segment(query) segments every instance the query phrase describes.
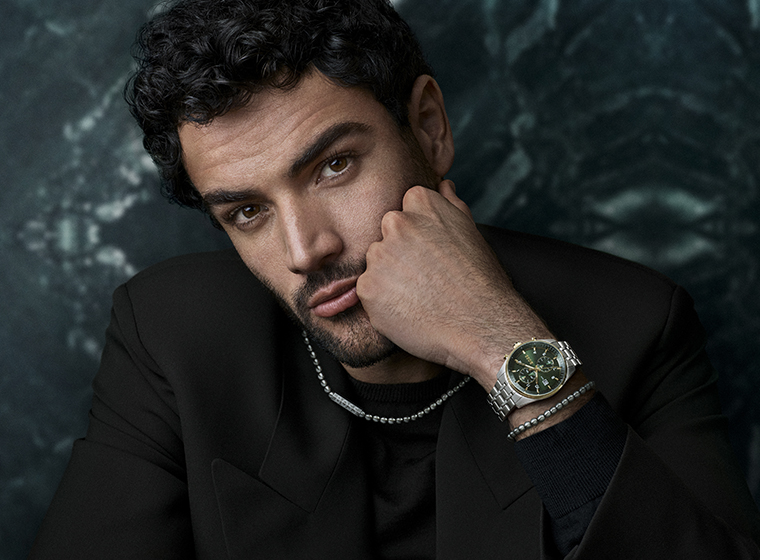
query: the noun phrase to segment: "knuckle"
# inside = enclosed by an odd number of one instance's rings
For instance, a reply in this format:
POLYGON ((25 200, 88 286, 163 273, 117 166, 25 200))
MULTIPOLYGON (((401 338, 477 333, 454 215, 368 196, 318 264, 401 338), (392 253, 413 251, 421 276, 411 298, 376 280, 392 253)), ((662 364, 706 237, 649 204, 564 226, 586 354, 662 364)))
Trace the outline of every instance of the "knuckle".
POLYGON ((367 280, 366 273, 359 276, 357 280, 356 285, 357 294, 361 300, 361 296, 364 292, 367 285, 367 280))
POLYGON ((418 204, 422 203, 427 200, 430 190, 424 187, 417 185, 419 186, 414 186, 407 190, 404 197, 404 204, 418 204))
POLYGON ((356 287, 357 295, 364 305, 369 304, 374 301, 376 293, 376 286, 377 282, 375 276, 371 273, 364 272, 357 280, 356 287))
POLYGON ((403 212, 394 210, 388 212, 383 216, 382 221, 382 227, 390 229, 395 229, 399 227, 403 224, 404 220, 404 216, 403 212))
MULTIPOLYGON (((372 242, 369 246, 366 252, 367 267, 369 270, 369 261, 375 258, 376 255, 380 248, 380 242, 372 242)), ((360 280, 362 277, 360 275, 360 280)))

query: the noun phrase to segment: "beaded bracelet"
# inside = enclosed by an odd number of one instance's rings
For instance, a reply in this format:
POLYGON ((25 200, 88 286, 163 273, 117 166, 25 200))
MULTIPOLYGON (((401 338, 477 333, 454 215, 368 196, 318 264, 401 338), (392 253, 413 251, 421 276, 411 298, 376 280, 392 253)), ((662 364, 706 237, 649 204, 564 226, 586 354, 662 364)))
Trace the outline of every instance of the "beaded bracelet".
POLYGON ((560 410, 574 400, 595 387, 595 381, 589 381, 589 382, 561 401, 537 417, 530 420, 512 430, 507 436, 510 441, 514 441, 517 435, 534 426, 542 422, 560 410))

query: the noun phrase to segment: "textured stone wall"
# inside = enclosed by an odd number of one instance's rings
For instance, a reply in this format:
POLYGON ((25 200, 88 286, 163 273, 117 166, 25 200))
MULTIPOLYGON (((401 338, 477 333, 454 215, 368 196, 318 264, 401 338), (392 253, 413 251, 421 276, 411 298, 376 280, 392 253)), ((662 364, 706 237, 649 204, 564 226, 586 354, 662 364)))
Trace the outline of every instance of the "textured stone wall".
MULTIPOLYGON (((456 136, 458 155, 452 178, 480 221, 552 236, 611 252, 653 266, 689 288, 711 338, 709 352, 721 376, 720 385, 735 447, 756 499, 760 499, 760 372, 754 355, 760 339, 758 159, 760 148, 760 0, 536 0, 402 0, 396 4, 416 30, 438 72, 456 136)), ((151 10, 152 0, 4 0, 0 5, 0 320, 0 560, 23 559, 69 456, 72 441, 83 434, 113 288, 141 268, 175 254, 227 246, 227 240, 198 214, 166 204, 158 195, 158 182, 120 95, 132 63, 128 51, 136 30, 151 10)))

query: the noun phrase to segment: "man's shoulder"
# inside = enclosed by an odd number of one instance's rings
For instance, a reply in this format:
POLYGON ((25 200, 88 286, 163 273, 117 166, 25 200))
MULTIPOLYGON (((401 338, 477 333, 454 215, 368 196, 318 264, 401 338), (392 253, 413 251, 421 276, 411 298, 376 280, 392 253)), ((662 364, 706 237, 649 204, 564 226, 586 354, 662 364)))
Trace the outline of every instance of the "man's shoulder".
POLYGON ((237 271, 242 272, 247 270, 234 248, 216 251, 192 253, 175 256, 152 265, 139 272, 129 280, 128 284, 134 285, 146 283, 160 282, 186 278, 190 275, 214 275, 224 272, 237 271))
POLYGON ((126 282, 126 288, 131 292, 192 290, 224 287, 230 289, 239 286, 247 290, 259 283, 247 268, 234 249, 227 249, 218 251, 185 254, 173 257, 147 267, 126 282))
POLYGON ((537 283, 555 287, 559 284, 565 284, 581 282, 595 284, 615 285, 618 290, 636 290, 672 292, 676 286, 674 282, 666 276, 642 264, 598 250, 551 238, 484 225, 478 225, 479 230, 494 250, 514 281, 520 284, 537 283))
POLYGON ((268 305, 274 301, 269 292, 247 268, 234 249, 220 251, 188 254, 174 257, 151 266, 138 273, 117 290, 115 298, 127 295, 130 306, 148 311, 152 314, 164 311, 185 315, 191 312, 207 314, 214 314, 223 309, 268 305))
POLYGON ((273 332, 280 332, 286 319, 275 299, 247 268, 233 249, 216 252, 191 254, 175 257, 146 268, 115 291, 113 301, 114 316, 121 329, 132 330, 134 335, 155 359, 164 362, 186 363, 207 354, 220 361, 229 348, 255 346, 258 350, 270 340, 273 332))
POLYGON ((658 336, 669 320, 675 296, 686 304, 692 305, 689 296, 667 277, 643 265, 603 252, 548 238, 480 225, 481 232, 497 254, 517 290, 546 322, 557 335, 573 340, 574 344, 588 353, 603 339, 613 346, 611 340, 630 341, 633 336, 643 338, 658 336))

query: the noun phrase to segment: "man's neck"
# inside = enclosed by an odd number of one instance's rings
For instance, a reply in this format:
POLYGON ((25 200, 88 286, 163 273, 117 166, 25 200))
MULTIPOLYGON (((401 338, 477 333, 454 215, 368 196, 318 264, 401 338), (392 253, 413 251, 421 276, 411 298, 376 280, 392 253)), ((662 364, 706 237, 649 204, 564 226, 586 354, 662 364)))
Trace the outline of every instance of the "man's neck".
POLYGON ((384 384, 416 383, 429 380, 437 376, 444 368, 440 365, 428 362, 404 352, 400 351, 378 363, 364 368, 353 368, 343 364, 343 366, 352 377, 362 382, 384 384))

